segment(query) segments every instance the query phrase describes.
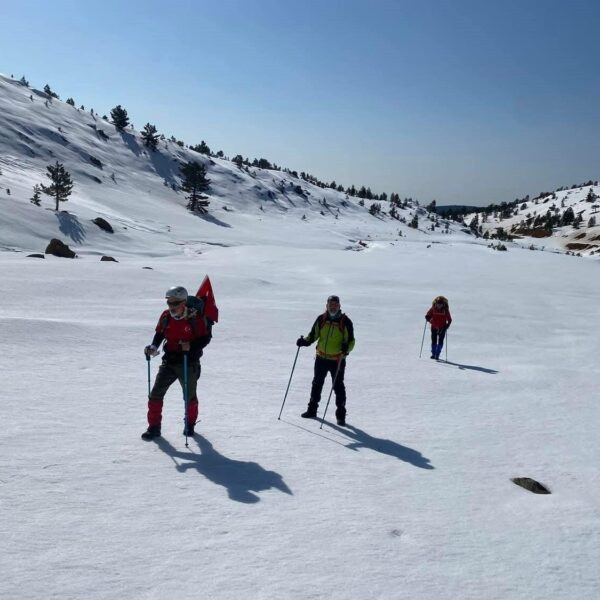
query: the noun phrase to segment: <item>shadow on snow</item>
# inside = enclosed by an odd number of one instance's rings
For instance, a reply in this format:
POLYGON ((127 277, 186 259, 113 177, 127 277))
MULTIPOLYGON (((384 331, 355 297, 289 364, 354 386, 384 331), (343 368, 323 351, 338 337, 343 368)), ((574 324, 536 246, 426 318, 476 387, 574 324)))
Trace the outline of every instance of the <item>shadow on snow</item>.
POLYGON ((85 238, 85 230, 76 216, 66 211, 59 211, 61 212, 55 213, 59 223, 59 229, 64 235, 69 237, 76 243, 81 243, 85 238))
POLYGON ((226 228, 231 228, 232 226, 228 223, 219 219, 213 215, 209 213, 194 212, 194 215, 203 220, 210 223, 226 228))
POLYGON ((380 453, 385 454, 411 464, 419 468, 431 470, 435 468, 426 457, 419 452, 415 450, 388 439, 374 437, 362 430, 352 425, 348 424, 344 427, 338 426, 332 423, 325 421, 331 428, 351 439, 353 441, 345 447, 358 451, 362 448, 370 449, 380 453))
POLYGON ((231 459, 219 453, 205 437, 196 434, 193 438, 199 447, 201 454, 178 450, 162 437, 157 440, 157 444, 160 449, 172 458, 178 471, 183 473, 190 469, 194 469, 211 481, 226 488, 230 499, 244 503, 257 503, 261 499, 256 493, 274 488, 292 496, 291 491, 284 481, 281 475, 273 471, 267 471, 257 463, 231 459), (181 459, 187 462, 177 462, 176 458, 181 459))
POLYGON ((499 372, 496 370, 478 366, 461 364, 448 361, 439 361, 440 363, 458 367, 461 370, 473 370, 485 373, 492 374, 496 374, 499 372))

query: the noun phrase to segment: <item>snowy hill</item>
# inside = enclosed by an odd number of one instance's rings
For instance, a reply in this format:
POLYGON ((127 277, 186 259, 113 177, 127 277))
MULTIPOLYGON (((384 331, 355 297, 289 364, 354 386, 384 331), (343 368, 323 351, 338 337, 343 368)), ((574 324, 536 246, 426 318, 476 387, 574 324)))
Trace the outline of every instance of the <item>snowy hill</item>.
POLYGON ((551 193, 545 193, 533 199, 525 198, 493 211, 482 212, 467 216, 467 222, 480 226, 480 231, 489 236, 498 237, 498 228, 515 239, 519 245, 552 248, 589 256, 600 254, 600 186, 597 181, 580 186, 574 186, 569 189, 561 189, 551 193))
POLYGON ((382 210, 376 217, 368 213, 372 201, 361 207, 359 200, 330 188, 323 188, 283 171, 251 167, 240 168, 232 161, 200 154, 166 139, 153 151, 145 147, 138 132, 128 127, 122 133, 98 115, 77 108, 6 77, 0 77, 0 197, 4 205, 0 244, 5 249, 43 251, 50 238, 57 237, 70 244, 79 255, 94 252, 119 256, 137 254, 140 248, 150 248, 155 255, 200 251, 207 244, 293 244, 309 247, 345 248, 364 238, 394 240, 401 235, 413 240, 430 241, 464 236, 456 226, 439 219, 437 231, 416 230, 408 227, 416 211, 422 220, 428 216, 425 210, 411 202, 397 208, 397 219, 390 218, 390 202, 380 202, 382 210), (211 182, 209 215, 191 214, 187 209, 184 194, 180 189, 179 165, 192 160, 204 164, 211 182), (33 185, 47 182, 46 166, 58 160, 63 163, 75 182, 73 194, 55 215, 52 200, 43 195, 42 208, 30 204, 33 185), (97 217, 105 218, 115 229, 115 235, 106 233, 90 222, 97 217))

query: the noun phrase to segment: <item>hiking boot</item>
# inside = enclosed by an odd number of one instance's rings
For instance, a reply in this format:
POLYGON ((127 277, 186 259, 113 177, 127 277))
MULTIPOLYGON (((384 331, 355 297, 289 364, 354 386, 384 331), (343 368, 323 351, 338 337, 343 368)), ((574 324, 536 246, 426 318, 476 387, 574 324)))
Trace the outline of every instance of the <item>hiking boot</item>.
POLYGON ((346 424, 345 417, 338 417, 337 419, 337 423, 338 425, 343 427, 347 425, 346 424))
POLYGON ((303 418, 316 418, 317 416, 317 412, 313 410, 309 409, 300 415, 303 418))
POLYGON ((195 424, 188 424, 188 425, 184 427, 183 434, 185 436, 189 437, 193 437, 195 432, 194 425, 195 424))
POLYGON ((142 440, 150 441, 156 438, 161 436, 161 430, 160 426, 149 426, 147 430, 141 435, 142 440))

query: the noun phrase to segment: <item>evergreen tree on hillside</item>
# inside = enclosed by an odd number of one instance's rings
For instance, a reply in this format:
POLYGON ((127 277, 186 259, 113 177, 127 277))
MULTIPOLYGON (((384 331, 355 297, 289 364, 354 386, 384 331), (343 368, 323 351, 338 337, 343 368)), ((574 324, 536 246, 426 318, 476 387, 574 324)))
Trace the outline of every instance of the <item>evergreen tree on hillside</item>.
POLYGON ((46 84, 43 89, 44 89, 44 92, 48 95, 50 99, 54 98, 58 99, 59 98, 58 94, 51 90, 50 86, 47 84, 46 84))
POLYGON ((123 130, 129 125, 129 121, 127 111, 120 105, 118 105, 110 111, 111 121, 119 131, 123 130))
POLYGON ((37 206, 41 206, 41 189, 40 185, 36 184, 33 188, 33 194, 30 200, 31 203, 37 206))
POLYGON ((141 137, 144 143, 144 145, 154 151, 156 149, 159 138, 156 127, 148 123, 146 123, 142 132, 141 133, 141 137))
POLYGON ((204 140, 202 140, 201 143, 194 146, 191 146, 190 149, 196 152, 207 155, 210 155, 211 153, 209 146, 206 144, 204 140))
POLYGON ((588 202, 593 203, 598 198, 591 187, 585 199, 587 203, 588 202))
POLYGON ((202 194, 210 189, 210 181, 206 176, 206 170, 204 165, 191 161, 180 166, 180 173, 182 177, 182 189, 189 194, 185 197, 188 201, 188 209, 193 212, 199 210, 204 213, 207 212, 206 208, 209 204, 207 197, 202 194))
POLYGON ((75 106, 75 103, 73 98, 69 97, 65 102, 71 106, 75 106))
POLYGON ((575 215, 573 210, 571 207, 567 208, 563 214, 561 221, 561 225, 564 226, 572 224, 575 219, 575 215))
POLYGON ((243 157, 239 154, 232 159, 232 163, 233 161, 240 169, 243 165, 244 161, 243 157))
POLYGON ((377 203, 372 203, 369 208, 369 213, 374 216, 380 213, 381 211, 381 204, 377 203))
POLYGON ((20 82, 23 86, 28 87, 29 87, 29 82, 26 80, 25 76, 22 76, 22 79, 21 77, 20 82))
POLYGON ((73 186, 73 182, 69 173, 65 170, 64 165, 57 161, 54 165, 47 165, 47 176, 51 182, 50 186, 41 185, 42 192, 55 198, 56 202, 55 210, 58 211, 60 202, 67 201, 72 191, 73 186))
POLYGON ((271 162, 264 158, 260 158, 257 163, 257 166, 262 169, 272 169, 272 167, 271 162))

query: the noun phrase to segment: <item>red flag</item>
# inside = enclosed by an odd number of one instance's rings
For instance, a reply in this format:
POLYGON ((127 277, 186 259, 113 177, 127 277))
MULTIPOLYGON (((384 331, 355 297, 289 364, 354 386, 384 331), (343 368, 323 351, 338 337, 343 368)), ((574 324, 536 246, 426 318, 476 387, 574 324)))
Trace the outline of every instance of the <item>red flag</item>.
POLYGON ((214 322, 218 322, 218 308, 216 304, 212 286, 208 275, 206 275, 203 280, 195 296, 203 299, 205 303, 204 313, 207 319, 209 319, 214 322))

